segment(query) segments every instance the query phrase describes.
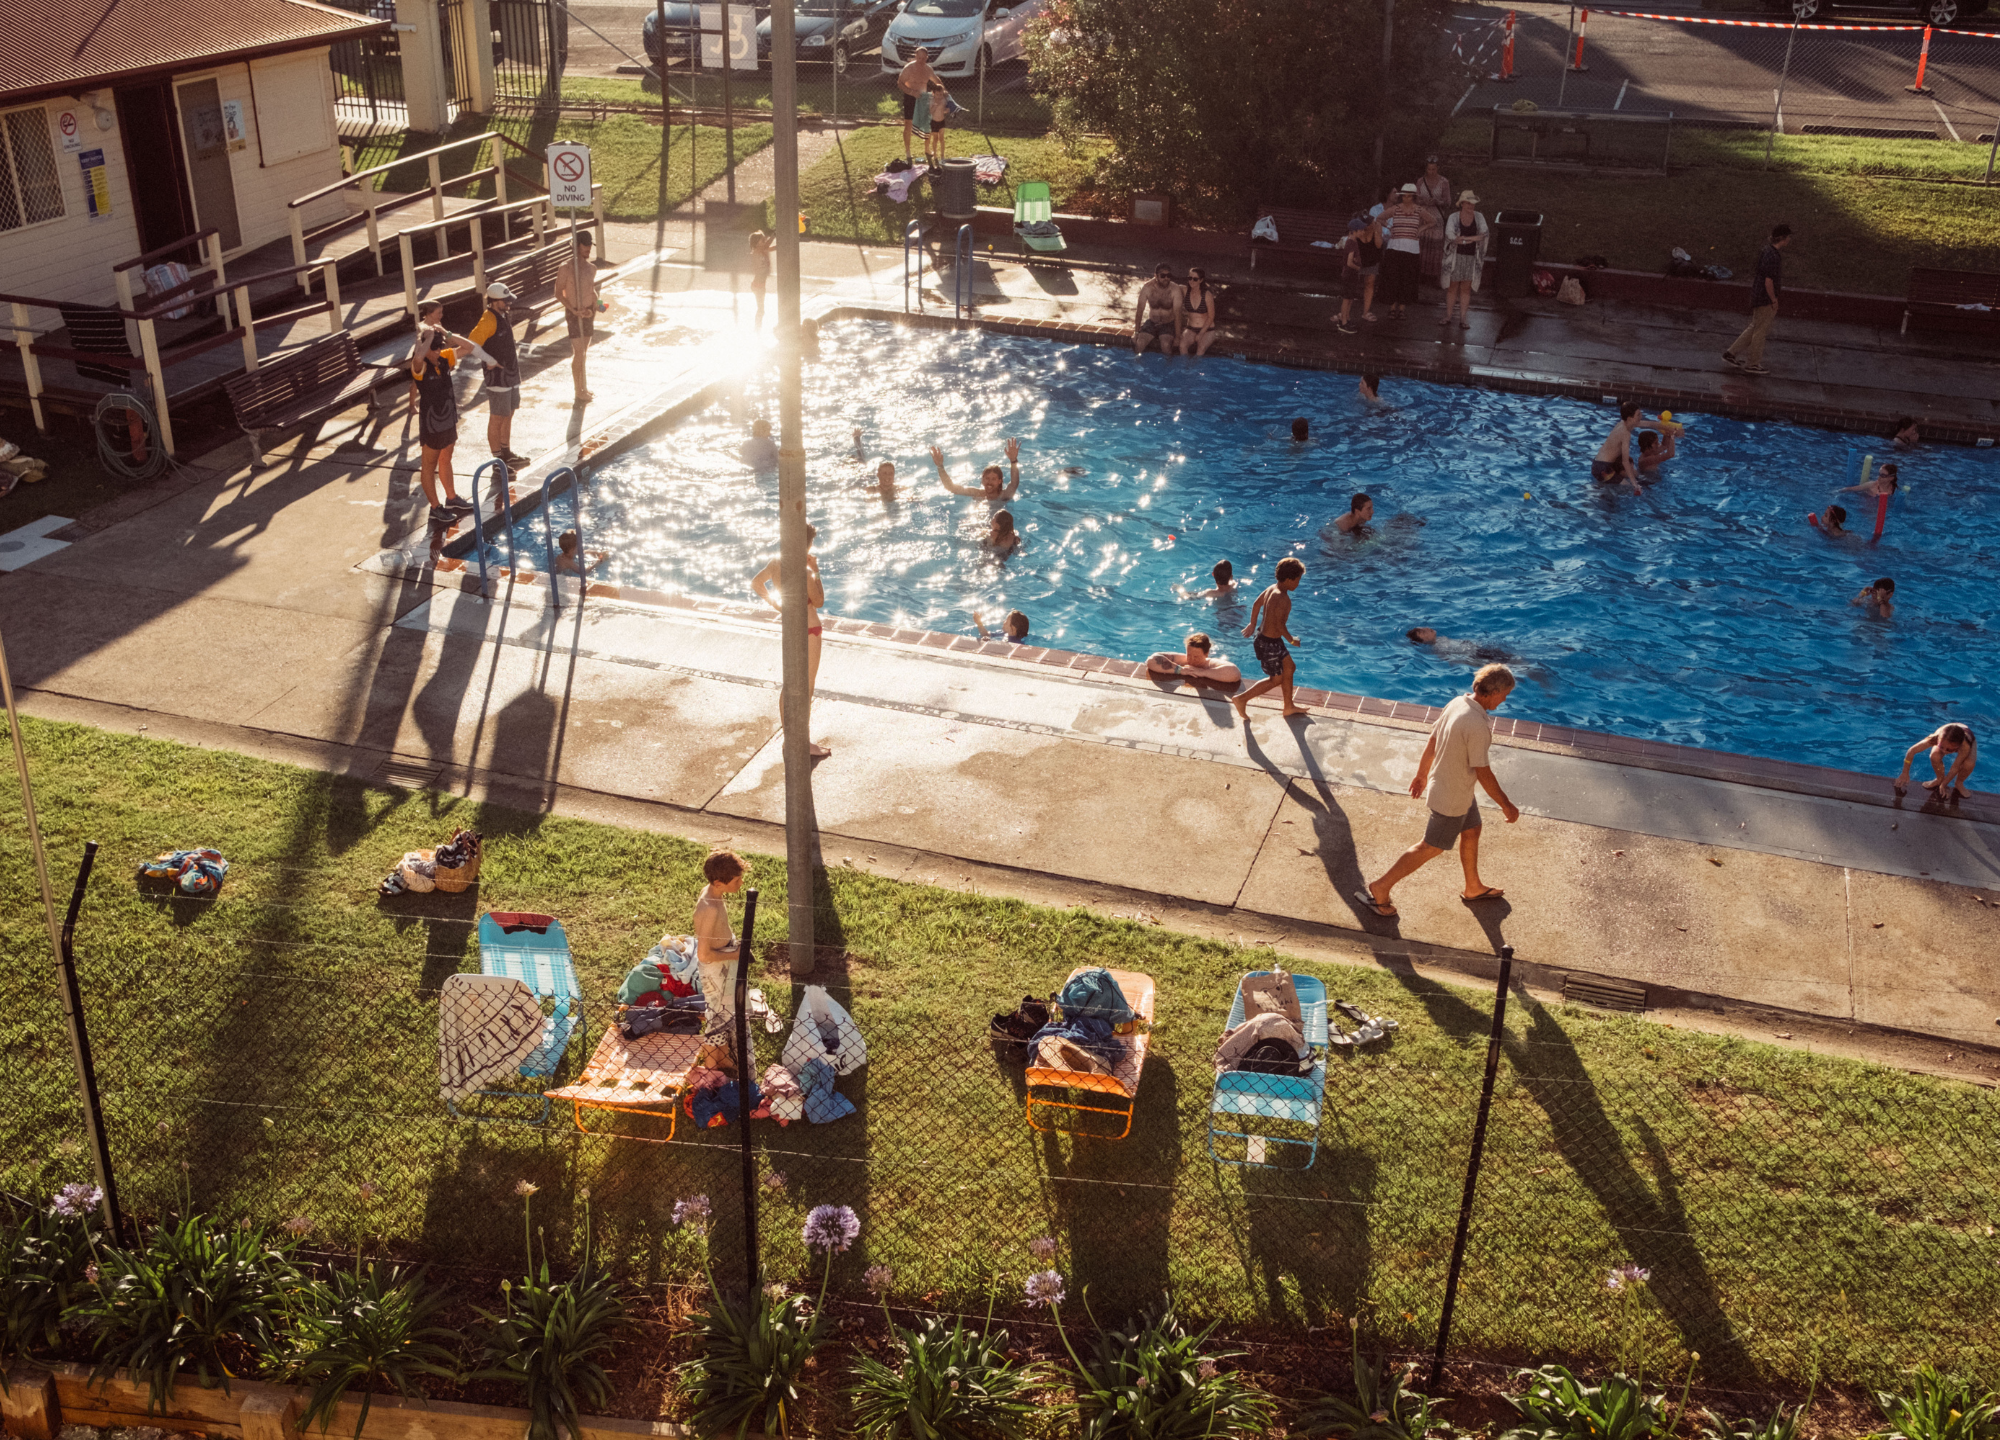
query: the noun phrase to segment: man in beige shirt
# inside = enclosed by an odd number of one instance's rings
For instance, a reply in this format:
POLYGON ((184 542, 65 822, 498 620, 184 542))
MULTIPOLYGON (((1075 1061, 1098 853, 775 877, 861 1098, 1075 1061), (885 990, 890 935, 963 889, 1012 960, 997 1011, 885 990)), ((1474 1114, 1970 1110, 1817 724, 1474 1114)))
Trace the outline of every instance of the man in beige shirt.
POLYGON ((1382 919, 1398 915, 1390 899, 1392 887, 1456 843, 1461 854, 1465 883, 1463 901, 1500 900, 1505 892, 1485 886, 1477 874, 1478 844, 1482 822, 1476 800, 1475 784, 1484 788, 1501 809, 1507 823, 1515 823, 1520 813, 1504 793, 1489 763, 1491 736, 1490 713, 1506 700, 1516 682, 1507 665, 1485 664, 1475 675, 1472 693, 1455 698, 1446 708, 1431 733, 1410 788, 1413 797, 1422 798, 1429 782, 1429 821, 1424 839, 1406 850, 1383 877, 1354 892, 1354 899, 1382 919))
POLYGON ((697 946, 701 991, 708 1012, 704 1038, 727 1049, 734 1049, 734 989, 740 950, 732 929, 725 897, 742 890, 748 867, 734 852, 721 851, 709 856, 704 864, 704 875, 708 883, 695 905, 692 930, 697 946))

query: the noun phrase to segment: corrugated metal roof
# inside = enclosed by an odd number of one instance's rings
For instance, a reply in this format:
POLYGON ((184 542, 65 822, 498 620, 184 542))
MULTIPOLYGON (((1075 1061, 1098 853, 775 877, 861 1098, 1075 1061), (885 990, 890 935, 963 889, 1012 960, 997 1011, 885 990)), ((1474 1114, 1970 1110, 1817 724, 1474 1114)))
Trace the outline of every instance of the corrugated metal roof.
POLYGON ((387 23, 307 0, 7 0, 4 44, 0 44, 0 101, 84 90, 138 74, 167 72, 302 48, 389 28, 387 23))

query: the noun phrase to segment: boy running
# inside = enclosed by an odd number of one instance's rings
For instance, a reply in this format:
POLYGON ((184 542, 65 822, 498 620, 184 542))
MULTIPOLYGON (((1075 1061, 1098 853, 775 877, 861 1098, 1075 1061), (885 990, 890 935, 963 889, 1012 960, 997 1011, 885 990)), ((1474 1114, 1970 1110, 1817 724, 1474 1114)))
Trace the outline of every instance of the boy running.
POLYGON ((1305 564, 1295 557, 1287 557, 1276 564, 1275 582, 1262 593, 1254 605, 1250 624, 1242 632, 1245 637, 1254 637, 1254 652, 1267 677, 1231 700, 1247 727, 1249 719, 1247 708, 1251 700, 1277 686, 1282 686, 1283 717, 1309 713, 1293 703, 1295 666, 1287 645, 1301 643, 1288 630, 1291 596, 1303 579, 1305 564))

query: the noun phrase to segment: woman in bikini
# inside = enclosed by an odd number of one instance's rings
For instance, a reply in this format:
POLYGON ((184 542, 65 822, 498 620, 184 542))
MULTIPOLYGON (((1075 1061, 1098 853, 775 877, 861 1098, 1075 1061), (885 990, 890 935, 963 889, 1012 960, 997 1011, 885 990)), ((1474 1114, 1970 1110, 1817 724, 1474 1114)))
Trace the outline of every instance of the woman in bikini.
POLYGON ((1206 281, 1205 270, 1200 267, 1190 267, 1185 288, 1183 304, 1184 327, 1181 338, 1182 355, 1205 355, 1215 336, 1215 309, 1213 291, 1206 281))
MULTIPOLYGON (((826 602, 817 557, 808 550, 806 558, 807 580, 807 661, 808 667, 806 705, 808 720, 822 651, 822 625, 820 611, 826 602)), ((773 593, 780 580, 780 561, 774 559, 759 571, 751 582, 751 590, 782 615, 780 599, 773 593)), ((828 757, 832 753, 829 747, 808 741, 809 755, 815 759, 828 757)), ((809 548, 816 540, 817 528, 808 524, 806 533, 809 548)), ((779 697, 781 724, 784 708, 784 693, 781 685, 779 697)))

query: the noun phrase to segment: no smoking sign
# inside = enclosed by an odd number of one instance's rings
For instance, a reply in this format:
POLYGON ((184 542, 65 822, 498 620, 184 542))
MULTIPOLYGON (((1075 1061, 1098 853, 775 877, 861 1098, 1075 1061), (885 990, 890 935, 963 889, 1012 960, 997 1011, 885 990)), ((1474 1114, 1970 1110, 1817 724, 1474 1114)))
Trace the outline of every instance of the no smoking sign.
POLYGON ((549 145, 546 152, 548 166, 550 203, 557 208, 580 209, 592 208, 591 160, 589 147, 582 144, 564 142, 549 145))

